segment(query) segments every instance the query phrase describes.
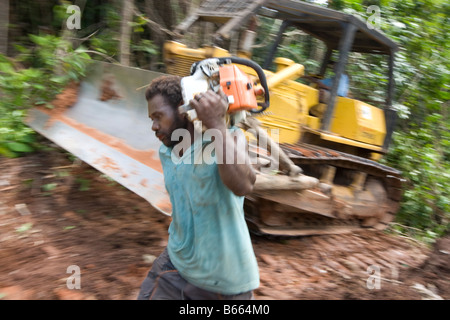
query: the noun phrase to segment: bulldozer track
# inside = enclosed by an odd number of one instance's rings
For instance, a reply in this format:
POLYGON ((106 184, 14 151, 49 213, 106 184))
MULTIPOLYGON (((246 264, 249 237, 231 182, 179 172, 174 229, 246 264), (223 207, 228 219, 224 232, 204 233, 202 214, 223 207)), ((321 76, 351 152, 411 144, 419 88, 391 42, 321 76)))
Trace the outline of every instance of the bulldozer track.
POLYGON ((264 226, 257 217, 259 216, 260 199, 251 199, 247 198, 245 204, 246 218, 249 228, 253 234, 274 239, 286 239, 299 236, 321 235, 336 234, 344 234, 353 232, 360 229, 360 224, 356 219, 350 220, 328 218, 315 214, 304 213, 295 217, 296 221, 296 227, 294 230, 288 226, 284 227, 276 227, 264 226))
POLYGON ((294 162, 304 164, 313 164, 327 162, 332 163, 344 168, 360 170, 363 169, 368 173, 375 176, 392 179, 392 186, 401 187, 403 179, 401 177, 401 172, 395 169, 371 160, 346 153, 341 152, 325 148, 304 143, 298 143, 296 144, 282 144, 281 147, 294 162))
MULTIPOLYGON (((375 209, 373 214, 369 212, 364 217, 348 216, 344 218, 325 216, 314 212, 314 207, 308 212, 296 212, 290 213, 275 209, 271 211, 270 202, 263 197, 255 198, 248 197, 246 201, 246 214, 249 227, 254 233, 267 236, 284 237, 330 234, 341 234, 354 232, 361 229, 372 228, 379 230, 385 229, 394 218, 399 206, 402 194, 402 181, 401 172, 389 167, 371 160, 342 152, 304 143, 280 144, 281 148, 295 164, 301 167, 306 175, 313 176, 320 179, 325 167, 332 167, 339 171, 337 180, 332 185, 352 189, 357 173, 364 173, 364 181, 359 188, 368 190, 367 181, 371 181, 377 184, 378 188, 384 199, 380 199, 380 207, 383 207, 382 211, 375 209), (271 225, 264 222, 264 212, 273 219, 282 217, 285 225, 277 224, 271 225)), ((364 199, 355 204, 362 209, 365 205, 364 199)), ((366 211, 370 211, 369 204, 366 211)))
MULTIPOLYGON (((286 144, 281 145, 281 147, 295 163, 300 165, 309 164, 328 164, 337 166, 343 168, 356 170, 365 172, 373 176, 385 180, 388 197, 397 203, 401 199, 403 179, 400 171, 369 159, 364 158, 349 154, 325 148, 304 143, 298 143, 294 145, 286 144)), ((398 208, 393 208, 395 213, 398 208)))

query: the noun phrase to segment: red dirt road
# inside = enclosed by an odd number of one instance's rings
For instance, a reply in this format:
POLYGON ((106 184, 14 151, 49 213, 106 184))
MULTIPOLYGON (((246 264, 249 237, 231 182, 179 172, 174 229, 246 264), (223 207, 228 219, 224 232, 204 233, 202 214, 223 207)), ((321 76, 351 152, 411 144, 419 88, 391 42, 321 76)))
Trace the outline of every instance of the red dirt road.
MULTIPOLYGON (((0 158, 0 299, 135 299, 141 283, 153 261, 163 250, 167 242, 167 230, 171 219, 157 212, 145 201, 85 164, 70 161, 67 153, 54 146, 49 150, 15 159, 0 158), (80 289, 69 289, 68 284, 75 284, 71 279, 70 265, 80 269, 80 289)), ((255 292, 256 299, 293 300, 302 299, 399 299, 450 298, 450 238, 443 238, 431 249, 407 239, 381 232, 366 231, 354 234, 330 236, 316 236, 285 240, 252 237, 260 269, 261 285, 255 292)))

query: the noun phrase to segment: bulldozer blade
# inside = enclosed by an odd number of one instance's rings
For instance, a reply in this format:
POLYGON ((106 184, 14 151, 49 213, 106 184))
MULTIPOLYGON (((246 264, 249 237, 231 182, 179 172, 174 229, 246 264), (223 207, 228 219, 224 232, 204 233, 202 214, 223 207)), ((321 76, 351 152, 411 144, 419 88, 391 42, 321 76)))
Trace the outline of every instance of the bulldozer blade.
POLYGON ((28 125, 41 134, 74 155, 145 199, 154 207, 164 214, 171 215, 171 207, 170 200, 165 188, 164 179, 158 151, 161 143, 151 130, 151 121, 148 116, 147 105, 145 97, 145 87, 153 79, 161 75, 160 73, 101 62, 94 62, 90 65, 88 75, 81 82, 76 103, 62 110, 39 108, 30 109, 26 121, 28 125))

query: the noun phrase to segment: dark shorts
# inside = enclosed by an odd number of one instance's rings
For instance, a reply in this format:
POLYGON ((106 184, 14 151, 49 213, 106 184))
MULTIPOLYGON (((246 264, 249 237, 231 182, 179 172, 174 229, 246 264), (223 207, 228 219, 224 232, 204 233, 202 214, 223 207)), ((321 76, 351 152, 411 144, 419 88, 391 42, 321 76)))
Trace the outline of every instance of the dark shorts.
POLYGON ((182 278, 171 262, 166 248, 163 253, 155 260, 151 269, 143 282, 137 299, 140 300, 223 300, 249 300, 253 299, 253 295, 252 291, 247 292, 235 295, 224 295, 217 293, 204 290, 189 283, 182 278))

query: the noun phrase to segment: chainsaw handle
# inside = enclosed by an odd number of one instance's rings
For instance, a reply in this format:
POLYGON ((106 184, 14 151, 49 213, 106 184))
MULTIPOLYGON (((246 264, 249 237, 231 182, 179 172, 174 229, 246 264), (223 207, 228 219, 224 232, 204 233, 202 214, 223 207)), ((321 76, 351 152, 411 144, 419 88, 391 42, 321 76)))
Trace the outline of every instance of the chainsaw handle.
POLYGON ((243 58, 235 57, 223 57, 217 58, 219 61, 219 63, 228 64, 232 63, 244 65, 254 69, 258 76, 261 85, 264 90, 264 102, 258 104, 261 108, 257 110, 250 110, 250 112, 256 114, 260 113, 264 111, 269 107, 270 103, 270 98, 269 91, 265 74, 262 68, 255 62, 251 60, 243 58))

